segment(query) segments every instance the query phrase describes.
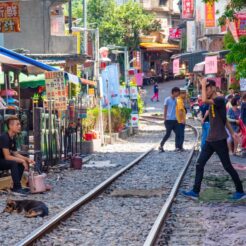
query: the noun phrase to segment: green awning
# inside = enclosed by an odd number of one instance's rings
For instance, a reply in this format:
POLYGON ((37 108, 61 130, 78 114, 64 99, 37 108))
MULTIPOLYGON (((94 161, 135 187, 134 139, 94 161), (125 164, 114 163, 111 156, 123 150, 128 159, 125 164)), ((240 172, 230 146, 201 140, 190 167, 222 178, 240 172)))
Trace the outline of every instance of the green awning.
MULTIPOLYGON (((39 86, 45 86, 45 76, 44 74, 40 74, 36 76, 34 75, 30 75, 28 76, 22 73, 21 72, 19 76, 20 86, 22 88, 37 88, 39 86)), ((0 73, 0 81, 1 89, 4 85, 4 73, 0 73)), ((9 75, 13 77, 13 74, 9 75)))

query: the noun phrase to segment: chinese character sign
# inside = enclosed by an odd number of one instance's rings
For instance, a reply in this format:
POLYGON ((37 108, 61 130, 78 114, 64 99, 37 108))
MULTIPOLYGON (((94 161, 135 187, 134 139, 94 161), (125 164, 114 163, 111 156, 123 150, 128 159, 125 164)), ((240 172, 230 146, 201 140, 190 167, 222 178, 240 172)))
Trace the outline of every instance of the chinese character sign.
POLYGON ((46 95, 48 100, 54 100, 55 102, 55 109, 60 110, 66 110, 67 108, 67 96, 65 83, 64 79, 64 75, 63 71, 53 71, 51 72, 45 72, 45 79, 46 91, 46 95))
POLYGON ((20 20, 19 7, 19 3, 17 2, 4 2, 0 3, 0 32, 4 33, 11 32, 20 32, 20 20))
POLYGON ((210 4, 212 3, 206 3, 205 6, 205 27, 215 27, 215 5, 214 3, 210 4))
POLYGON ((139 51, 133 51, 133 60, 134 58, 133 63, 133 67, 136 69, 141 69, 141 56, 139 51))
POLYGON ((236 15, 237 19, 236 21, 237 27, 237 32, 239 37, 242 36, 246 36, 246 13, 241 13, 236 15))
POLYGON ((192 19, 194 15, 194 0, 182 0, 182 19, 192 19))
POLYGON ((205 74, 216 74, 218 70, 217 65, 217 56, 207 56, 205 59, 205 74))
POLYGON ((195 52, 196 48, 196 36, 195 21, 187 21, 187 30, 186 28, 187 34, 187 52, 195 52))
POLYGON ((181 29, 175 28, 169 28, 169 38, 174 39, 180 39, 181 37, 181 29))
POLYGON ((175 74, 179 74, 179 59, 174 59, 173 62, 173 73, 175 74))

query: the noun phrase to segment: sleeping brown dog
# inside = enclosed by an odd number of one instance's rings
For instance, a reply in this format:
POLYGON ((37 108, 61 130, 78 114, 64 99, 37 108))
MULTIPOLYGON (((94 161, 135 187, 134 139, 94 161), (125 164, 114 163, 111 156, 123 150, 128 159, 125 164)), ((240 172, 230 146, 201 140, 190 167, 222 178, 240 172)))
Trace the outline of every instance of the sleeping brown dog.
POLYGON ((16 200, 8 199, 7 202, 5 209, 2 211, 5 212, 11 213, 15 211, 18 213, 21 213, 24 209, 25 215, 25 217, 32 218, 32 217, 36 217, 38 216, 43 217, 48 215, 48 208, 44 203, 40 201, 30 200, 16 200))

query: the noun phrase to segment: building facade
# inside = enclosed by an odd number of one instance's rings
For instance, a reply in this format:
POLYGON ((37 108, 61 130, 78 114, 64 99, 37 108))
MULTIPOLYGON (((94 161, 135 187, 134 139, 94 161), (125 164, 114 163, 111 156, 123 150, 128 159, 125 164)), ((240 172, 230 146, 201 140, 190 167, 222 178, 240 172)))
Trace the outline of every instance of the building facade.
POLYGON ((5 47, 9 49, 22 49, 27 50, 31 53, 42 54, 53 54, 57 53, 62 54, 77 54, 77 38, 73 36, 69 36, 65 35, 65 25, 62 4, 67 2, 64 0, 34 0, 30 1, 19 1, 20 13, 20 32, 8 33, 0 33, 0 45, 5 47))

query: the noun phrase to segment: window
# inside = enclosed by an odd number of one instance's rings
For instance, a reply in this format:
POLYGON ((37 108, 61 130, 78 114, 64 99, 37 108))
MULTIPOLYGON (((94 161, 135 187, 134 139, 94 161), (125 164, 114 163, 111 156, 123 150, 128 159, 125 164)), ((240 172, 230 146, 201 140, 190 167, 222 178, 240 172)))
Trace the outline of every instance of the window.
POLYGON ((163 6, 166 5, 167 0, 159 0, 159 6, 163 6))

